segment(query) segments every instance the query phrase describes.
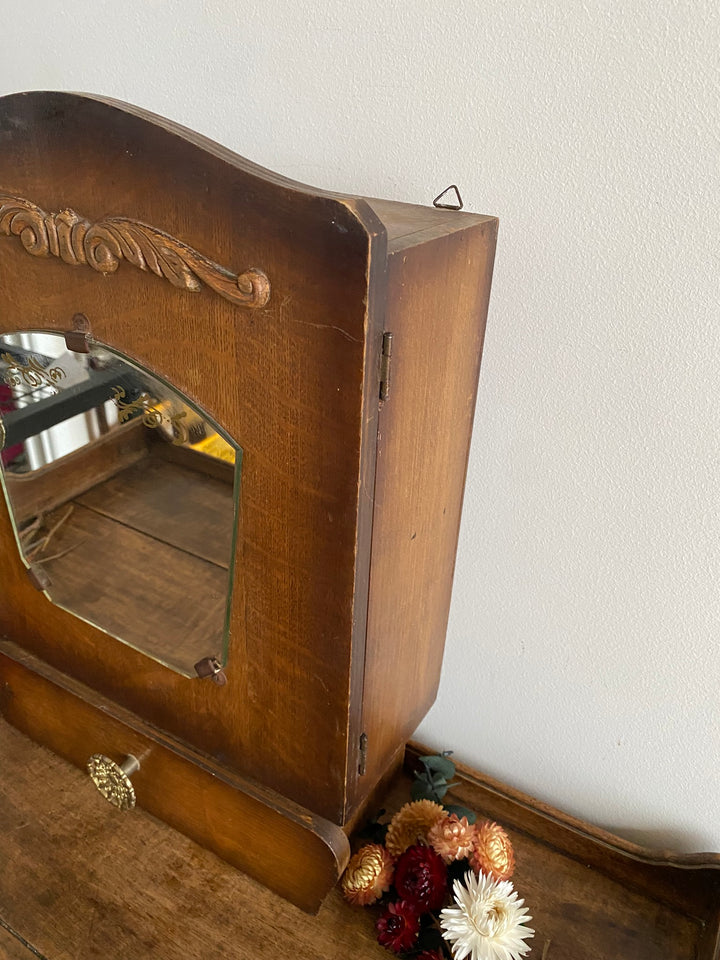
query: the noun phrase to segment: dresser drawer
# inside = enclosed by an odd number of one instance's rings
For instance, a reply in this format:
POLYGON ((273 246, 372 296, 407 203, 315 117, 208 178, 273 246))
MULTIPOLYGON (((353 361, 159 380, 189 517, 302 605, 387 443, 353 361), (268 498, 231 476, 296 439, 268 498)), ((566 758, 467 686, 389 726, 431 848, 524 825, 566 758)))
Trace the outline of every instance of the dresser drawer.
MULTIPOLYGON (((89 758, 100 755, 119 766, 131 756, 140 764, 130 777, 137 804, 187 835, 239 869, 251 872, 271 889, 313 913, 338 878, 349 858, 349 843, 342 829, 264 788, 224 770, 217 763, 168 738, 138 718, 7 641, 0 641, 0 711, 9 723, 79 767, 86 768, 89 758)), ((127 830, 133 831, 132 810, 117 814, 127 818, 127 830)), ((86 790, 95 789, 90 776, 86 790)), ((107 802, 98 792, 98 805, 107 802)))

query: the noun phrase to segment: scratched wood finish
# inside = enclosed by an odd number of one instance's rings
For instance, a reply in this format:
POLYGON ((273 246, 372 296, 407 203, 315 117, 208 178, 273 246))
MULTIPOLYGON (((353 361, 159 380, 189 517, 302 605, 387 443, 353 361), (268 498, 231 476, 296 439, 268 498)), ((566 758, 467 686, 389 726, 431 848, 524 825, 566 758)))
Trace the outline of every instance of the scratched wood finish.
MULTIPOLYGON (((0 861, 0 956, 5 960, 26 960, 39 955, 47 960, 182 960, 196 956, 214 960, 275 960, 278 956, 304 960, 336 960, 340 957, 381 960, 389 955, 373 940, 373 909, 350 908, 335 890, 315 917, 303 913, 142 811, 121 814, 98 801, 83 775, 0 720, 0 861), (9 937, 8 927, 21 938, 9 937)), ((689 869, 656 861, 652 866, 666 889, 661 898, 647 883, 647 866, 636 859, 644 852, 464 768, 454 797, 469 801, 481 815, 495 816, 500 803, 518 856, 516 884, 529 903, 536 931, 531 957, 547 960, 717 960, 718 858, 707 854, 689 869), (682 884, 689 877, 699 904, 689 913, 683 904, 682 884), (609 854, 627 861, 627 875, 615 876, 604 861, 609 854)), ((397 781, 386 801, 396 805, 406 800, 409 784, 404 777, 397 781)))
MULTIPOLYGON (((529 852, 521 858, 516 885, 525 891, 537 917, 536 903, 554 912, 555 922, 547 929, 554 942, 567 944, 566 960, 596 960, 591 941, 605 921, 608 928, 601 936, 602 951, 596 957, 640 958, 687 957, 696 960, 718 960, 720 956, 720 853, 679 854, 669 850, 649 850, 576 818, 456 761, 458 786, 452 791, 453 799, 506 826, 517 847, 529 852), (550 863, 548 875, 544 875, 543 861, 553 856, 547 851, 555 851, 563 861, 562 870, 550 863), (578 953, 571 952, 571 933, 577 937, 578 953), (580 923, 587 916, 593 916, 596 927, 580 923), (534 849, 535 865, 529 864, 530 850, 534 849), (569 924, 568 930, 559 933, 563 921, 569 924)), ((408 773, 417 767, 417 757, 429 751, 413 742, 406 749, 405 766, 408 773)))
POLYGON ((20 938, 14 933, 9 931, 2 925, 2 921, 0 916, 0 960, 31 960, 31 958, 39 956, 37 952, 33 952, 29 946, 20 938))

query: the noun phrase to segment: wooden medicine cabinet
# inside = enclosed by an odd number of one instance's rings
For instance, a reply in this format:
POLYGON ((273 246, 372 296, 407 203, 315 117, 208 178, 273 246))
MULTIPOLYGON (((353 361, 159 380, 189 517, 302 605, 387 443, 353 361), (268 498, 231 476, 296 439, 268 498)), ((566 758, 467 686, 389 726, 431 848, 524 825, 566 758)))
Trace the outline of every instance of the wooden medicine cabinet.
POLYGON ((66 93, 27 93, 0 99, 0 409, 3 495, 0 499, 0 711, 9 722, 88 772, 102 794, 122 808, 138 804, 307 910, 315 910, 348 861, 348 833, 401 760, 405 743, 435 698, 441 665, 497 229, 492 217, 329 193, 288 181, 171 122, 118 102, 66 93))

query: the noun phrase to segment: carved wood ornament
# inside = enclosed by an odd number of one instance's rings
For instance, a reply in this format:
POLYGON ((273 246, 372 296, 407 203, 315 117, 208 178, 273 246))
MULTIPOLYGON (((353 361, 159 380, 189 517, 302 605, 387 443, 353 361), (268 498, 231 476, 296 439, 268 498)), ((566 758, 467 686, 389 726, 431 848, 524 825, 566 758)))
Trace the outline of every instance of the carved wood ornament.
POLYGON ((0 193, 0 234, 19 237, 27 252, 36 257, 55 256, 72 265, 86 264, 102 274, 114 273, 123 259, 140 269, 165 278, 176 287, 193 292, 200 291, 203 283, 220 295, 234 303, 249 307, 262 308, 269 300, 270 286, 267 276, 260 269, 252 268, 238 275, 223 267, 163 231, 136 220, 118 217, 106 218, 93 223, 69 209, 56 213, 48 213, 29 200, 0 193))

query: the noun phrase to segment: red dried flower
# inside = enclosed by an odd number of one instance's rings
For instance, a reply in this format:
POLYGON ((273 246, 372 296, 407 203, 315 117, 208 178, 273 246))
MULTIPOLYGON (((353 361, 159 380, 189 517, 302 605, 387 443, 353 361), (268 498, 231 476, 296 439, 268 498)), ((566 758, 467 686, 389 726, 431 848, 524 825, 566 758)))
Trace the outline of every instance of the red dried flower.
POLYGON ((442 960, 441 954, 439 952, 432 950, 426 950, 414 956, 413 960, 442 960))
POLYGON ((394 886, 401 898, 416 905, 421 912, 438 910, 443 906, 447 893, 447 868, 441 856, 430 847, 415 845, 407 849, 397 861, 394 882, 394 886))
POLYGON ((395 903, 391 903, 378 919, 376 923, 377 937, 379 943, 386 948, 397 953, 412 949, 419 931, 419 912, 415 905, 407 901, 403 900, 395 903))

